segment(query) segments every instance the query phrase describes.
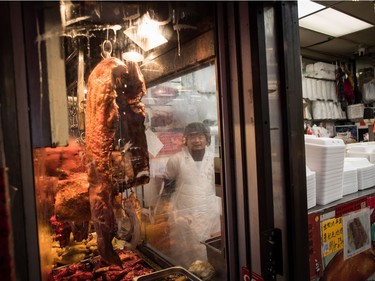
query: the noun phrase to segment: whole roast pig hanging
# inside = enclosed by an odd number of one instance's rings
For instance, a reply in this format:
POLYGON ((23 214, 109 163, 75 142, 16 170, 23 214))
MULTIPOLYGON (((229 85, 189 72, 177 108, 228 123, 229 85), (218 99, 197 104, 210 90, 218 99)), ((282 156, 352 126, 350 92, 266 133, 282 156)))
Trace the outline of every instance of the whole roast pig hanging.
POLYGON ((145 116, 144 106, 141 102, 141 98, 145 95, 146 91, 145 81, 138 64, 130 62, 125 64, 117 58, 109 57, 100 62, 91 73, 88 79, 88 89, 86 103, 85 126, 85 135, 87 170, 89 186, 89 197, 91 216, 97 235, 98 252, 107 263, 121 265, 121 260, 112 247, 112 240, 116 232, 116 222, 113 210, 113 201, 119 190, 115 183, 119 167, 114 167, 111 155, 116 143, 117 136, 121 137, 118 142, 124 144, 120 148, 124 174, 121 184, 124 189, 147 183, 149 179, 149 161, 144 122, 145 116))

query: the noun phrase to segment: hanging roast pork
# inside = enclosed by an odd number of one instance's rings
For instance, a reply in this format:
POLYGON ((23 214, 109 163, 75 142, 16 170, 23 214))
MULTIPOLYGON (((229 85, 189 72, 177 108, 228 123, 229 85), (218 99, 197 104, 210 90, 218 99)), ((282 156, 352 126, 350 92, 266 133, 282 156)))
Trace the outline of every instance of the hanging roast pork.
POLYGON ((94 68, 88 79, 88 89, 86 102, 85 127, 85 137, 87 168, 89 187, 89 197, 91 216, 97 235, 98 250, 103 259, 108 263, 121 265, 121 261, 112 246, 112 240, 116 232, 116 223, 113 208, 113 200, 119 191, 149 182, 149 162, 144 123, 145 115, 144 105, 140 101, 146 92, 145 81, 138 65, 130 62, 126 64, 115 58, 111 57, 103 60, 94 68), (119 160, 114 162, 111 155, 115 147, 120 151, 119 160))

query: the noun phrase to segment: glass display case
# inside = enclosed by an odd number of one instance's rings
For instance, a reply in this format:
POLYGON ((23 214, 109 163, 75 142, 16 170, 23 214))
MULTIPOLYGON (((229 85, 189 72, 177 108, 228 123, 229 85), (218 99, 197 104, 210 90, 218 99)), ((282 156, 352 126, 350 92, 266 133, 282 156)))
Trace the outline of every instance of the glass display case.
POLYGON ((116 2, 62 2, 35 5, 38 22, 36 49, 39 61, 39 81, 32 96, 32 121, 41 131, 33 131, 34 175, 40 261, 43 280, 60 280, 64 278, 87 278, 84 280, 103 280, 109 278, 128 280, 166 267, 181 266, 207 280, 223 280, 223 260, 221 240, 222 218, 221 186, 217 180, 220 166, 217 85, 213 30, 214 22, 210 3, 164 2, 160 3, 116 2), (48 126, 37 126, 46 119, 50 121, 48 126))
MULTIPOLYGON (((207 240, 215 236, 220 236, 220 212, 221 206, 220 191, 221 185, 215 185, 214 173, 215 169, 215 158, 219 159, 219 147, 216 90, 215 67, 212 63, 197 70, 155 86, 148 89, 148 96, 144 99, 147 113, 146 120, 146 132, 150 156, 150 183, 139 190, 139 197, 144 199, 144 212, 147 216, 144 224, 145 228, 145 237, 144 241, 147 245, 161 254, 171 263, 177 263, 186 267, 194 261, 194 253, 198 248, 202 253, 196 259, 207 260, 207 250, 204 244, 207 240), (168 174, 166 170, 170 158, 186 150, 188 134, 187 129, 191 124, 195 125, 200 124, 208 130, 206 153, 209 157, 195 163, 179 164, 186 165, 190 172, 185 176, 189 179, 177 180, 181 186, 194 182, 188 178, 201 177, 201 175, 194 173, 195 164, 200 165, 200 169, 205 170, 204 178, 197 183, 199 189, 210 188, 214 191, 210 200, 217 203, 206 212, 218 210, 217 225, 211 229, 204 230, 203 226, 198 226, 197 232, 203 232, 194 247, 193 237, 189 237, 188 245, 183 246, 182 241, 176 243, 177 238, 170 237, 170 229, 174 227, 174 218, 176 211, 173 207, 177 196, 186 196, 185 203, 190 206, 187 202, 193 200, 206 202, 199 191, 187 186, 181 188, 190 188, 188 196, 182 195, 183 191, 173 183, 166 183, 165 178, 168 174), (201 195, 195 197, 194 193, 201 195), (206 230, 210 233, 203 234, 206 230)), ((188 234, 187 230, 182 231, 182 226, 177 226, 177 231, 180 238, 188 234)), ((194 212, 188 207, 184 210, 194 217, 194 212)), ((211 219, 207 218, 204 224, 209 224, 211 219)), ((184 171, 184 167, 180 169, 175 168, 179 171, 184 171)), ((184 159, 190 157, 186 153, 184 159)), ((194 203, 193 208, 198 208, 194 203)))

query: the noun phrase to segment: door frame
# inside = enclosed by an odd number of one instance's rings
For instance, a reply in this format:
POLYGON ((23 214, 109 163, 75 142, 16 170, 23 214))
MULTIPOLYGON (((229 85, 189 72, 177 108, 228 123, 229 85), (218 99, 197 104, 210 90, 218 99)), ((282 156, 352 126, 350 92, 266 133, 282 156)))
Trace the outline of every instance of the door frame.
POLYGON ((241 280, 242 267, 247 267, 251 271, 261 274, 265 280, 276 280, 276 276, 269 271, 269 240, 267 236, 270 230, 281 227, 283 239, 281 247, 283 252, 282 270, 278 277, 287 280, 309 280, 309 264, 307 214, 307 200, 306 187, 301 76, 297 2, 293 1, 277 2, 240 2, 218 3, 217 44, 219 91, 221 98, 221 111, 222 153, 224 168, 225 214, 225 234, 227 265, 229 269, 228 280, 241 280), (281 161, 283 166, 282 181, 283 190, 281 196, 275 196, 275 187, 273 183, 270 125, 270 110, 268 96, 265 26, 264 11, 265 7, 274 9, 276 43, 278 55, 278 73, 280 80, 279 86, 283 129, 281 138, 283 153, 281 161), (285 207, 282 211, 285 217, 283 223, 275 219, 275 205, 280 205, 274 200, 282 200, 285 207))

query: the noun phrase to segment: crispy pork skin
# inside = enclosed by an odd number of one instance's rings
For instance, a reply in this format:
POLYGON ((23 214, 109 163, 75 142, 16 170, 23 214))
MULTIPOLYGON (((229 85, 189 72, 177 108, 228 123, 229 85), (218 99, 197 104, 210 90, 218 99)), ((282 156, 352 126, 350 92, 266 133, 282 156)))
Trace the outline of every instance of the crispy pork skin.
POLYGON ((108 263, 121 266, 120 259, 114 250, 111 243, 116 231, 116 221, 113 209, 114 198, 119 191, 149 182, 149 163, 147 145, 144 126, 145 110, 141 100, 146 91, 145 82, 138 65, 134 63, 125 64, 121 60, 111 57, 103 60, 94 68, 88 79, 88 90, 86 104, 85 127, 86 160, 89 188, 89 197, 91 216, 97 235, 98 250, 103 259, 108 263), (123 145, 117 148, 122 150, 124 156, 122 160, 124 173, 115 173, 117 167, 113 167, 113 162, 111 156, 114 146, 118 139, 123 145), (114 177, 119 174, 124 178, 119 180, 114 177))
POLYGON ((98 250, 103 259, 107 262, 111 264, 121 265, 121 261, 113 249, 112 244, 112 240, 115 234, 115 220, 111 201, 113 189, 112 189, 110 159, 110 155, 113 148, 114 139, 119 120, 118 107, 116 103, 116 92, 112 83, 112 69, 116 67, 121 67, 122 71, 126 72, 127 68, 120 60, 113 58, 107 58, 100 62, 91 73, 88 79, 88 90, 86 103, 85 130, 86 158, 88 170, 89 193, 89 197, 91 216, 97 235, 98 250))
POLYGON ((143 76, 137 63, 131 62, 127 62, 128 70, 125 74, 121 73, 121 68, 115 68, 113 72, 116 78, 114 82, 116 89, 118 95, 116 101, 119 107, 119 114, 120 120, 118 137, 121 138, 124 144, 125 160, 125 167, 127 172, 123 188, 127 189, 139 185, 149 183, 149 160, 147 142, 145 132, 145 127, 144 123, 146 114, 145 107, 141 100, 146 93, 145 81, 143 76))
POLYGON ((58 190, 55 197, 55 213, 57 220, 62 221, 60 222, 66 221, 87 222, 91 219, 88 191, 87 176, 85 173, 81 173, 64 180, 60 180, 58 184, 58 190))

